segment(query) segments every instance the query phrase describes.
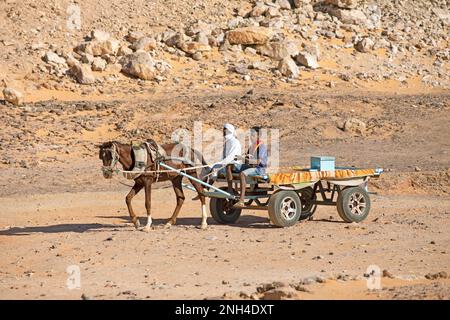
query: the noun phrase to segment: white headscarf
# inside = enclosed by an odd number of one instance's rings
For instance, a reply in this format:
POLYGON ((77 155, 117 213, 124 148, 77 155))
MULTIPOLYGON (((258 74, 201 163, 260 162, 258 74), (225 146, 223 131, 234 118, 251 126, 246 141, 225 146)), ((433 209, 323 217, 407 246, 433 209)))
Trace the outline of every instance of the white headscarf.
POLYGON ((233 136, 234 136, 235 131, 235 127, 231 124, 227 123, 223 127, 229 131, 229 133, 225 135, 226 140, 227 139, 233 136))

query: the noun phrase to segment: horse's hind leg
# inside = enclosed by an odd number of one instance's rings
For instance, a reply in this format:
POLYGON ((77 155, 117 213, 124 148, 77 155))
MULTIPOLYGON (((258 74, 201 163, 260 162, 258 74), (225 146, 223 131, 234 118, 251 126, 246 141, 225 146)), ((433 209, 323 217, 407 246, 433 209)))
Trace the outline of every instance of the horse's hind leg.
POLYGON ((202 212, 201 229, 205 230, 206 228, 207 230, 207 214, 205 202, 205 197, 203 194, 203 186, 199 183, 195 181, 191 180, 190 181, 192 185, 193 185, 196 190, 198 194, 198 198, 200 199, 202 208, 202 212))
POLYGON ((134 185, 126 197, 126 202, 131 220, 137 230, 140 226, 139 220, 134 212, 133 207, 132 209, 131 201, 136 194, 144 187, 140 184, 135 183, 134 185))
POLYGON ((175 225, 176 224, 176 220, 180 210, 184 202, 185 198, 182 188, 182 176, 178 176, 172 180, 173 188, 176 195, 177 202, 176 207, 173 213, 171 218, 169 220, 166 225, 167 226, 175 225))
POLYGON ((152 222, 151 213, 151 192, 152 180, 146 180, 145 183, 145 204, 147 215, 147 221, 146 225, 143 230, 147 232, 150 231, 151 226, 152 222))

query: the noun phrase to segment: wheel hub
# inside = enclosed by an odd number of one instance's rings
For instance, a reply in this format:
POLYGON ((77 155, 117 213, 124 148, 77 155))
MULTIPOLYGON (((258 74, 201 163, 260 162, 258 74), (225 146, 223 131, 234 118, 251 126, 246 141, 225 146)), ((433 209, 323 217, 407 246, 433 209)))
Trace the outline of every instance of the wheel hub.
POLYGON ((363 215, 366 207, 366 202, 363 195, 358 192, 354 192, 349 198, 349 200, 348 205, 350 209, 352 214, 357 215, 363 215))
POLYGON ((297 206, 293 198, 289 197, 287 197, 283 199, 281 203, 281 208, 280 210, 283 216, 288 220, 290 220, 294 218, 297 212, 297 206))

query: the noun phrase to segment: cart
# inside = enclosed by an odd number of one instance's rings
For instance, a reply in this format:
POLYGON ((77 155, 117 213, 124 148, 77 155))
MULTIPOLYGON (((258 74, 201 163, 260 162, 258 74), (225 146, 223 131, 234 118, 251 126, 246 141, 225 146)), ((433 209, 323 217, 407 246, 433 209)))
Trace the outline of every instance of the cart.
MULTIPOLYGON (((369 178, 378 178, 384 170, 380 168, 374 169, 362 169, 351 167, 337 167, 331 171, 317 171, 306 168, 291 167, 279 172, 256 177, 250 177, 247 181, 244 207, 235 208, 234 204, 239 200, 240 181, 238 173, 233 176, 233 188, 229 191, 227 186, 217 187, 194 178, 182 171, 178 171, 182 175, 195 180, 207 187, 209 191, 204 191, 204 195, 210 198, 210 213, 214 220, 221 224, 232 224, 238 220, 243 210, 267 210, 271 221, 277 227, 289 227, 294 225, 300 220, 311 218, 319 205, 336 206, 339 216, 346 222, 361 222, 367 217, 370 211, 371 203, 368 188, 369 178)), ((219 176, 217 182, 226 182, 225 176, 219 176)), ((174 169, 162 163, 160 165, 168 169, 174 169)), ((183 185, 191 189, 191 185, 183 185)))

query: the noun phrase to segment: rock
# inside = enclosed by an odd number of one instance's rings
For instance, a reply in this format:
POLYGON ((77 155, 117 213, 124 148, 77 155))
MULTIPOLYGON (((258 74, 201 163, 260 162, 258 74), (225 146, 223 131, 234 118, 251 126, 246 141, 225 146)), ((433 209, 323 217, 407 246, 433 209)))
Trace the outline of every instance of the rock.
POLYGON ((268 283, 263 284, 260 286, 256 288, 256 289, 258 293, 263 293, 276 288, 283 287, 287 286, 287 284, 282 282, 277 282, 278 281, 274 282, 268 283))
POLYGON ((366 129, 366 124, 363 122, 355 118, 350 118, 344 122, 343 129, 344 131, 349 132, 363 133, 366 129))
POLYGON ((292 58, 288 57, 285 58, 279 62, 278 69, 281 73, 283 75, 293 79, 298 78, 299 74, 299 69, 298 67, 292 58))
POLYGON ((78 54, 85 53, 90 54, 94 56, 100 56, 108 54, 116 55, 118 50, 120 46, 120 41, 113 39, 109 39, 101 42, 95 40, 91 41, 84 42, 80 44, 75 48, 75 52, 80 53, 78 54))
POLYGON ((340 8, 347 9, 353 9, 357 7, 359 2, 358 0, 325 0, 324 3, 334 5, 340 8))
POLYGON ((191 40, 189 37, 182 33, 176 33, 176 34, 168 38, 165 42, 166 45, 169 46, 174 47, 178 47, 178 48, 183 45, 183 43, 187 42, 191 40))
POLYGON ((230 44, 255 45, 261 45, 267 43, 273 35, 273 32, 269 28, 261 27, 242 27, 244 28, 239 28, 232 30, 227 33, 227 39, 230 44))
POLYGON ((314 55, 306 52, 300 52, 295 58, 298 64, 305 66, 312 69, 316 69, 320 67, 317 61, 317 56, 314 55))
POLYGON ((259 54, 267 56, 275 60, 281 60, 287 57, 293 57, 299 54, 300 43, 290 40, 278 42, 269 42, 263 45, 256 46, 256 49, 259 54))
POLYGON ((121 58, 119 62, 122 66, 122 72, 129 75, 137 77, 144 80, 151 80, 155 78, 156 74, 155 63, 151 56, 147 52, 139 51, 132 54, 127 55, 121 58))
POLYGON ((47 51, 43 57, 43 60, 48 63, 61 64, 65 64, 66 62, 66 60, 55 53, 51 51, 47 51))
POLYGON ((337 9, 332 9, 328 10, 328 13, 333 16, 337 17, 342 23, 347 24, 352 24, 359 25, 364 27, 368 25, 369 23, 367 18, 365 14, 360 10, 355 9, 353 10, 338 9, 336 8, 337 9))
POLYGON ((282 9, 288 10, 292 9, 291 4, 289 0, 276 0, 276 4, 278 4, 281 10, 282 9))
POLYGON ((92 70, 95 71, 104 71, 106 68, 107 62, 103 59, 99 57, 95 57, 93 60, 92 65, 92 70))
POLYGON ((259 17, 265 14, 266 12, 269 8, 268 6, 261 2, 258 2, 252 10, 250 14, 251 17, 259 17))
POLYGON ((17 106, 22 104, 23 102, 23 96, 21 92, 16 89, 9 87, 7 87, 3 89, 3 91, 4 99, 10 103, 17 106))
POLYGON ((383 270, 382 275, 382 277, 389 278, 393 279, 395 277, 387 270, 383 270))
POLYGON ((149 51, 153 50, 157 48, 157 43, 155 39, 148 37, 142 37, 131 45, 131 49, 135 50, 136 51, 138 50, 149 51))
POLYGON ((123 56, 128 54, 132 54, 133 52, 133 50, 127 46, 126 45, 122 45, 119 49, 117 53, 118 56, 123 56))
POLYGON ((211 51, 211 46, 199 43, 200 42, 189 42, 185 43, 182 43, 179 47, 181 50, 189 54, 193 54, 197 52, 206 52, 211 51))
POLYGON ((110 39, 110 34, 107 32, 100 30, 95 30, 91 31, 91 39, 96 41, 101 42, 106 41, 110 39))
POLYGON ((445 23, 448 25, 449 23, 450 25, 450 13, 447 6, 447 10, 445 9, 437 8, 433 8, 432 10, 435 15, 445 23))
POLYGON ((249 16, 253 9, 253 8, 252 4, 248 2, 243 2, 239 8, 237 13, 239 17, 243 17, 244 18, 249 16))
POLYGON ((263 300, 280 300, 293 299, 297 299, 301 298, 297 290, 288 286, 284 286, 286 287, 281 287, 274 289, 268 291, 263 294, 261 298, 263 300))
POLYGON ((86 64, 74 64, 70 69, 71 74, 74 76, 78 83, 83 84, 91 84, 95 82, 95 78, 93 74, 92 73, 90 66, 86 64))
POLYGON ((141 38, 145 37, 145 34, 143 32, 139 31, 129 31, 127 35, 125 37, 126 41, 131 42, 129 43, 133 43, 135 42, 141 38))
POLYGON ((373 49, 374 45, 374 41, 370 38, 363 38, 363 39, 357 42, 355 46, 355 49, 360 52, 365 53, 369 52, 373 49))
POLYGON ((447 272, 443 271, 436 273, 429 273, 426 275, 425 276, 426 279, 433 280, 440 279, 440 278, 444 279, 448 278, 448 276, 447 272))
POLYGON ((420 172, 421 170, 421 168, 417 166, 413 169, 417 172, 420 172))

